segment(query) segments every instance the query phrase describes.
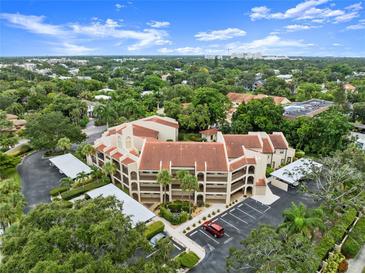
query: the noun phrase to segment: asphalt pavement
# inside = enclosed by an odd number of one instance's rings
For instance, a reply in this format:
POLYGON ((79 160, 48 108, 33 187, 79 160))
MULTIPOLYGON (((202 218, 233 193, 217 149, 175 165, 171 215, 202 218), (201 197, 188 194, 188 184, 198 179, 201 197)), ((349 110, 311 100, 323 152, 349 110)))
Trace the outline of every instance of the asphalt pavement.
POLYGON ((24 158, 21 164, 16 167, 21 177, 22 185, 22 192, 26 199, 27 203, 25 210, 26 213, 33 207, 41 203, 46 203, 50 202, 50 198, 49 191, 53 188, 59 185, 59 181, 64 175, 60 174, 57 168, 50 166, 50 163, 48 159, 42 159, 43 151, 38 151, 24 158))
POLYGON ((270 187, 274 194, 281 197, 270 206, 264 205, 250 198, 243 201, 230 208, 226 211, 211 219, 225 228, 225 236, 221 238, 215 238, 208 232, 199 227, 187 234, 187 236, 205 248, 206 252, 205 258, 195 267, 188 272, 205 273, 227 272, 226 267, 226 258, 229 254, 230 247, 242 247, 240 243, 254 229, 263 224, 278 226, 283 221, 282 212, 291 205, 291 202, 302 202, 308 206, 315 206, 314 201, 306 194, 301 193, 294 189, 290 189, 287 193, 275 187, 270 187))

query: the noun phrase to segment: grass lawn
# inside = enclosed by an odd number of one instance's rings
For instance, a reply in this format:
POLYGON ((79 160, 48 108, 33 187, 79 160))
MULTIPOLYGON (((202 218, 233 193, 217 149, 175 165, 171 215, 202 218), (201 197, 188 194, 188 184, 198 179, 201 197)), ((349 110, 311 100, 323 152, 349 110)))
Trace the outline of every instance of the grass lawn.
POLYGON ((16 168, 13 168, 9 169, 5 171, 4 172, 4 177, 1 179, 10 179, 14 180, 18 183, 20 184, 21 182, 20 176, 17 171, 16 168))

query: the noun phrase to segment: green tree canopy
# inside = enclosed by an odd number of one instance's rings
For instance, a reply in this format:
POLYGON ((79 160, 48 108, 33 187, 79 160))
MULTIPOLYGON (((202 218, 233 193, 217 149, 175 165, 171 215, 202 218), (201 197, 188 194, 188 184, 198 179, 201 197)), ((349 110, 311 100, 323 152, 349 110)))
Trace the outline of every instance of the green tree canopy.
POLYGON ((159 251, 148 258, 145 256, 152 251, 144 235, 145 228, 142 223, 133 228, 130 218, 121 213, 122 205, 113 197, 101 198, 76 201, 73 206, 70 202, 61 201, 39 205, 28 214, 21 218, 20 222, 7 230, 3 238, 1 250, 4 257, 0 266, 0 272, 143 272, 175 272, 177 267, 176 263, 170 259, 170 243, 166 242, 159 243, 159 251))
POLYGON ((25 132, 31 143, 36 149, 40 149, 44 148, 48 149, 52 149, 56 148, 58 140, 63 137, 67 137, 71 142, 78 143, 85 139, 85 135, 81 132, 81 128, 74 124, 70 123, 70 121, 67 117, 63 116, 61 112, 48 112, 43 114, 37 115, 29 120, 25 132))

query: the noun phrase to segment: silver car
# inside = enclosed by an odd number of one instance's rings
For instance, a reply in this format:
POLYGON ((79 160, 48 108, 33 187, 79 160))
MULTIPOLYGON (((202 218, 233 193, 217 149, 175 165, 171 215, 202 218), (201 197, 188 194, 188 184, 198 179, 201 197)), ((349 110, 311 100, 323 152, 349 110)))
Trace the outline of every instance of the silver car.
POLYGON ((167 237, 167 234, 165 232, 161 232, 157 234, 150 239, 150 241, 149 241, 152 246, 155 247, 160 240, 167 237))

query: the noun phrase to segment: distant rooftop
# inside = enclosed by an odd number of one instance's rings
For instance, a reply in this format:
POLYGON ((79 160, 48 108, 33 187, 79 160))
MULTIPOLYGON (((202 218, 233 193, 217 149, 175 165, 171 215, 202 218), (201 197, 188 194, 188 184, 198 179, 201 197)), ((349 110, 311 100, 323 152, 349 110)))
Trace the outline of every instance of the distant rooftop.
POLYGON ((324 100, 316 99, 311 99, 311 100, 300 102, 296 102, 288 106, 284 107, 284 116, 288 118, 295 118, 299 117, 304 116, 312 117, 322 112, 327 110, 329 107, 333 105, 333 102, 324 100))

